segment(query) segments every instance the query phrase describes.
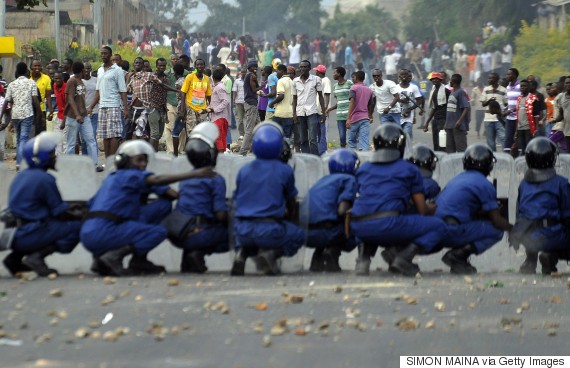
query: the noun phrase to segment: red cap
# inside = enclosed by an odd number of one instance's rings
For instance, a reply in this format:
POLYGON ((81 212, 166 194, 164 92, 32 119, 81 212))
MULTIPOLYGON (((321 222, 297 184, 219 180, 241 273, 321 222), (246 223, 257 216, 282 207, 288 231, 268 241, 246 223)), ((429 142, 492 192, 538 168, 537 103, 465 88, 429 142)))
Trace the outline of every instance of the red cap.
POLYGON ((315 71, 322 73, 326 73, 327 68, 326 67, 326 66, 321 64, 314 68, 315 71))
POLYGON ((443 75, 439 72, 432 72, 431 75, 430 80, 433 79, 439 79, 443 81, 444 80, 443 75))

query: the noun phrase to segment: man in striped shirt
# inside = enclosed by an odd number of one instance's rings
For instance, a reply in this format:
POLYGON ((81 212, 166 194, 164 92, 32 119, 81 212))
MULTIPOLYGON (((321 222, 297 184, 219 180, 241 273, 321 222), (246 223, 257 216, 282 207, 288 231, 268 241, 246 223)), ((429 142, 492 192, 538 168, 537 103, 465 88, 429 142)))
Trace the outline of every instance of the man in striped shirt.
POLYGON ((506 88, 499 85, 499 75, 493 72, 489 74, 488 83, 489 85, 483 88, 479 101, 486 109, 484 117, 484 126, 487 145, 494 151, 496 151, 496 144, 504 145, 505 133, 505 128, 501 122, 499 122, 497 116, 490 113, 489 108, 489 103, 494 100, 494 101, 498 102, 502 109, 506 107, 508 103, 507 100, 507 92, 506 88))
POLYGON ((517 116, 516 114, 517 100, 521 93, 518 80, 519 73, 516 68, 511 68, 507 70, 506 78, 509 83, 506 89, 508 105, 505 129, 505 138, 503 150, 509 154, 514 143, 514 138, 517 127, 517 116))
POLYGON ((338 103, 328 108, 324 113, 328 116, 329 112, 336 109, 337 111, 336 116, 339 133, 340 146, 343 148, 346 147, 346 121, 348 117, 349 101, 349 92, 354 82, 345 79, 346 71, 344 67, 336 67, 333 73, 333 78, 338 82, 334 87, 333 93, 338 103))

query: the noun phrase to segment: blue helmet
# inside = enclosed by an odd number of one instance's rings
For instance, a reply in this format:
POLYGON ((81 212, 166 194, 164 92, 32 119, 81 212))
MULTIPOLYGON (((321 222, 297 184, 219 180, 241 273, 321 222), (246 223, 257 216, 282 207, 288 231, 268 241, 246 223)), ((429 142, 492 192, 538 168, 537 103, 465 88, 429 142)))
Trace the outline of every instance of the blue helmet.
POLYGON ((254 129, 252 147, 253 152, 257 158, 264 159, 278 159, 280 158, 283 145, 283 133, 282 129, 278 124, 271 122, 263 122, 254 129))
POLYGON ((357 155, 354 151, 346 149, 338 149, 333 152, 330 156, 328 165, 329 167, 329 171, 331 174, 336 173, 354 174, 360 162, 357 155))
POLYGON ((27 163, 29 168, 40 168, 44 169, 49 168, 52 161, 50 157, 51 152, 55 150, 59 142, 59 137, 56 133, 46 132, 42 132, 42 133, 28 141, 23 148, 23 156, 27 163))

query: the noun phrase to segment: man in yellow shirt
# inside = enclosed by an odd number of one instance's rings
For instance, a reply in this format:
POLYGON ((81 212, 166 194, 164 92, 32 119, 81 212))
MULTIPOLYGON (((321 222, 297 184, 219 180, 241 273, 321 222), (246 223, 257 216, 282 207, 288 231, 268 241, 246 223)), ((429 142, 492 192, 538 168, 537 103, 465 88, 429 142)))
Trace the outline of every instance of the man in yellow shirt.
POLYGON ((194 64, 196 71, 186 76, 180 92, 182 101, 186 101, 181 106, 179 114, 182 119, 185 119, 187 135, 189 135, 194 127, 198 124, 207 120, 207 108, 209 104, 212 93, 211 82, 208 76, 204 74, 205 64, 204 60, 197 58, 194 64))
MULTIPOLYGON (((31 75, 32 79, 36 84, 38 88, 40 95, 39 97, 41 110, 46 118, 46 105, 49 112, 47 116, 48 120, 53 120, 53 108, 51 102, 51 81, 50 77, 42 72, 42 65, 40 60, 33 60, 31 67, 31 75)), ((46 131, 45 122, 44 118, 43 124, 35 126, 35 135, 39 134, 42 131, 46 131)), ((37 120, 41 122, 41 119, 37 120)))

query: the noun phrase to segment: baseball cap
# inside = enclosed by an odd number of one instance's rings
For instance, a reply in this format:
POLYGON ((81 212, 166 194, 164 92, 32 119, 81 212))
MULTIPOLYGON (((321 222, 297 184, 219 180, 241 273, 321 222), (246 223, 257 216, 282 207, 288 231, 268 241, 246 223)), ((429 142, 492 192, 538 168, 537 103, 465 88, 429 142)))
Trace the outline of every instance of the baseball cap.
POLYGON ((326 67, 326 66, 321 64, 317 66, 313 69, 316 71, 322 73, 326 73, 327 68, 326 67))
POLYGON ((432 72, 430 78, 429 77, 430 81, 432 79, 437 79, 444 80, 443 75, 439 72, 432 72))
POLYGON ((50 62, 51 63, 55 62, 59 63, 59 60, 54 58, 55 59, 51 59, 50 62))

